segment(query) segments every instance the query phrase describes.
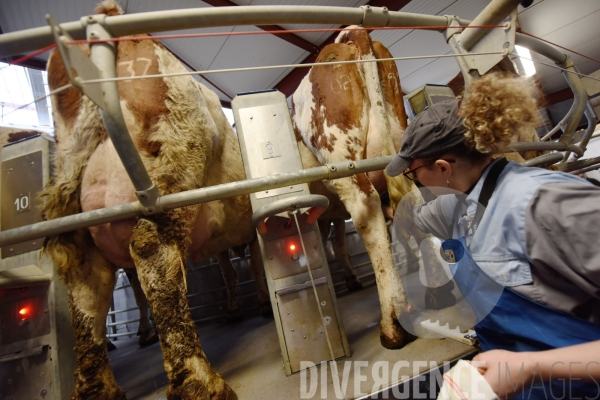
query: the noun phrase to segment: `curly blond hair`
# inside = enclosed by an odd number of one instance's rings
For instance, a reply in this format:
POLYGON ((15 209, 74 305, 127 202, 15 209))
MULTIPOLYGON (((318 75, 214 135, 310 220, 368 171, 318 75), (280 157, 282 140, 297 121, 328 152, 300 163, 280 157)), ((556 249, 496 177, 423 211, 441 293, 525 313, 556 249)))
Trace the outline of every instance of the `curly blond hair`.
POLYGON ((483 153, 490 153, 502 148, 512 142, 523 141, 539 141, 534 128, 540 124, 541 119, 537 110, 536 101, 537 88, 530 79, 518 77, 502 72, 492 72, 474 81, 467 91, 461 105, 461 113, 464 118, 464 124, 467 129, 465 144, 483 153))

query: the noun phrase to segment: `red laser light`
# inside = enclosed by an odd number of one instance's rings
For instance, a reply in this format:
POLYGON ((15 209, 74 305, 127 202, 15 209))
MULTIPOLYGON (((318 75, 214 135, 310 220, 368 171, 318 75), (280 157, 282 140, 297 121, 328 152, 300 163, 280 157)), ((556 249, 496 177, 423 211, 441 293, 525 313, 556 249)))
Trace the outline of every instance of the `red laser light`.
POLYGON ((296 247, 294 244, 291 244, 289 248, 290 248, 291 251, 295 251, 296 247))

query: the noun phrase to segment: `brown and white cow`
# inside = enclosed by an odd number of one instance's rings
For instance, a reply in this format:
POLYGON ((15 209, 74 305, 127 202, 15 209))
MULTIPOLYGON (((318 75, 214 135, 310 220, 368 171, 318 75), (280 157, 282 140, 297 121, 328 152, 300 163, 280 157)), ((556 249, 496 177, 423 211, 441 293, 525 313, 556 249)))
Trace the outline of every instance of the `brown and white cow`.
MULTIPOLYGON (((60 274, 68 285, 73 326, 76 338, 76 388, 72 398, 99 399, 117 399, 126 397, 116 383, 110 366, 105 345, 105 320, 114 284, 116 267, 137 268, 140 281, 151 307, 160 336, 165 368, 170 381, 168 399, 229 399, 237 397, 219 374, 212 369, 202 350, 186 297, 184 260, 189 256, 214 254, 234 246, 251 242, 255 236, 255 229, 251 222, 251 208, 247 195, 219 201, 175 209, 156 216, 111 223, 56 236, 49 239, 45 248, 56 263, 60 274)), ((128 129, 150 175, 161 195, 245 179, 238 142, 223 113, 217 96, 188 76, 180 76, 118 82, 122 108, 128 129)), ((137 200, 133 187, 102 124, 98 109, 90 100, 74 88, 52 96, 57 143, 54 177, 43 193, 45 218, 51 219, 137 200)), ((175 73, 185 72, 185 68, 157 40, 121 41, 117 46, 117 75, 122 76, 175 73)), ((68 82, 63 63, 55 51, 50 57, 48 67, 49 86, 54 90, 68 82)), ((112 15, 121 13, 113 0, 101 4, 96 12, 112 15)))
MULTIPOLYGON (((298 141, 306 144, 321 163, 363 159, 396 154, 406 125, 406 116, 403 105, 399 76, 394 62, 367 62, 356 64, 341 64, 312 67, 292 97, 292 119, 298 141)), ((382 315, 380 337, 382 345, 388 348, 399 348, 414 338, 398 322, 397 309, 401 312, 410 312, 403 286, 394 267, 383 213, 378 192, 388 191, 394 209, 403 195, 414 188, 410 181, 403 179, 389 179, 382 170, 324 182, 327 188, 338 196, 351 216, 358 232, 362 238, 374 268, 379 295, 382 315)), ((317 62, 367 60, 393 57, 380 42, 372 42, 367 32, 363 30, 346 30, 339 35, 336 42, 325 47, 318 56, 317 62)))

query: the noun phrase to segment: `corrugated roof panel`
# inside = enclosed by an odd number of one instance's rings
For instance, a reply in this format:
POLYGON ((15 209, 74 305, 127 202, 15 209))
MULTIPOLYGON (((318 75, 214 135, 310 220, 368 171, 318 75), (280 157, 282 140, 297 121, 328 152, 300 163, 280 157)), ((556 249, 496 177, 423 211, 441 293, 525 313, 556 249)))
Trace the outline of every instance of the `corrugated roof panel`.
POLYGON ((413 29, 407 29, 389 30, 375 30, 370 34, 373 40, 379 41, 389 48, 394 44, 401 40, 410 33, 414 31, 413 29))
POLYGON ((211 8, 213 7, 201 1, 193 0, 171 0, 167 3, 161 0, 128 0, 126 10, 128 14, 144 12, 149 12, 167 10, 171 10, 195 8, 211 8))
POLYGON ((523 30, 538 36, 543 36, 555 31, 567 25, 594 13, 600 9, 600 1, 596 0, 579 0, 575 2, 571 1, 557 0, 546 0, 528 8, 519 15, 519 21, 523 30))
POLYGON ((426 84, 446 84, 459 73, 459 66, 453 58, 441 58, 423 66, 419 71, 403 76, 401 75, 401 82, 403 93, 409 93, 426 84))
POLYGON ((40 2, 35 0, 4 0, 0 2, 0 25, 4 33, 44 26, 48 26, 45 17, 46 14, 51 14, 59 23, 77 21, 84 15, 92 14, 97 2, 96 0, 83 0, 78 2, 73 0, 61 0, 40 2))
MULTIPOLYGON (((275 36, 269 35, 251 35, 249 36, 237 36, 228 38, 223 45, 217 56, 209 67, 210 70, 229 68, 241 68, 276 65, 293 64, 307 56, 306 52, 275 36)), ((274 83, 280 80, 284 70, 273 70, 257 71, 238 73, 219 74, 211 75, 210 79, 231 94, 248 91, 260 90, 272 87, 274 83)), ((250 30, 259 31, 256 27, 241 26, 235 28, 235 31, 246 31, 250 30)))
POLYGON ((415 13, 431 15, 437 15, 443 11, 446 8, 458 0, 419 0, 415 1, 412 1, 400 10, 403 12, 415 13))
MULTIPOLYGON (((574 48, 597 38, 599 36, 595 33, 594 29, 598 24, 600 20, 600 8, 599 10, 543 36, 544 39, 567 48, 574 48)), ((600 55, 600 48, 593 52, 600 55)))
MULTIPOLYGON (((449 53, 451 49, 446 43, 442 34, 434 31, 413 31, 408 35, 387 49, 396 57, 403 57, 426 56, 445 54, 449 53)), ((400 75, 405 76, 432 62, 432 59, 414 59, 416 60, 398 61, 397 64, 400 75)))
MULTIPOLYGON (((438 14, 450 5, 458 0, 421 0, 419 1, 412 1, 405 6, 400 11, 404 12, 421 14, 434 15, 438 14)), ((415 30, 379 30, 371 33, 372 38, 381 42, 389 48, 399 41, 405 38, 415 30)))
POLYGON ((463 19, 472 20, 487 6, 488 2, 484 2, 480 0, 462 0, 454 3, 442 11, 440 15, 455 15, 463 19))
POLYGON ((528 9, 530 9, 534 6, 538 4, 544 0, 535 0, 529 7, 525 8, 520 5, 518 7, 518 14, 520 14, 524 11, 528 9))
MULTIPOLYGON (((359 7, 369 2, 366 0, 343 0, 339 1, 333 0, 298 0, 297 3, 293 1, 284 4, 294 5, 321 6, 359 7)), ((308 32, 304 33, 294 33, 298 36, 318 46, 320 46, 333 32, 317 32, 311 33, 308 32)), ((340 25, 307 24, 306 24, 281 24, 280 26, 286 29, 294 30, 303 29, 322 29, 339 28, 340 25)), ((273 4, 282 4, 281 0, 259 0, 262 1, 267 1, 273 4)))

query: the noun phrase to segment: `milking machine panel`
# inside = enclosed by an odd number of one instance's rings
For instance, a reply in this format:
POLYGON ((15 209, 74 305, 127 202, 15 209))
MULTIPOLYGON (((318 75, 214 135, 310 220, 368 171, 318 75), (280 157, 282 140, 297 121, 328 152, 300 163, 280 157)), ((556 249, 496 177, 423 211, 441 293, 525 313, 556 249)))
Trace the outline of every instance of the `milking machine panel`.
MULTIPOLYGON (((309 361, 315 364, 351 355, 336 302, 334 289, 330 275, 317 223, 314 222, 314 211, 326 207, 326 197, 310 195, 308 184, 297 184, 250 194, 253 211, 253 219, 258 228, 259 238, 286 374, 289 375, 301 369, 301 361, 309 361)), ((297 171, 303 168, 284 95, 277 90, 238 95, 232 102, 238 135, 247 179, 297 171)))
POLYGON ((450 87, 443 85, 426 84, 403 97, 405 108, 408 118, 411 120, 427 107, 442 101, 450 100, 455 98, 454 93, 450 87))
MULTIPOLYGON (((0 265, 0 399, 56 399, 68 397, 73 387, 72 369, 74 364, 73 342, 66 290, 63 283, 54 278, 55 272, 52 263, 45 257, 41 259, 39 249, 44 239, 39 239, 2 247, 0 265)), ((48 139, 38 136, 4 146, 0 154, 1 173, 0 184, 2 196, 0 222, 2 231, 38 222, 40 218, 37 195, 49 177, 49 155, 50 143, 48 139)))

